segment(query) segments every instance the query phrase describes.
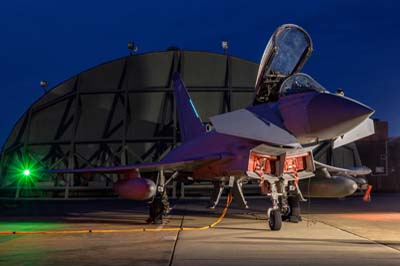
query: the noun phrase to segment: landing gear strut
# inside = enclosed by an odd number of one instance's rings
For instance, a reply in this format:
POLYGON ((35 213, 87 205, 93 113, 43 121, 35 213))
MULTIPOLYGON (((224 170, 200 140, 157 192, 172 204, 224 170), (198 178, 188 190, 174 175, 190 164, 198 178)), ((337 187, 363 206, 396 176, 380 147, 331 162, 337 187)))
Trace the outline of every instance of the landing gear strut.
POLYGON ((152 202, 150 203, 149 208, 149 217, 147 220, 148 223, 161 224, 162 224, 163 220, 164 208, 162 201, 162 198, 160 194, 161 193, 157 193, 152 202))
POLYGON ((157 192, 157 193, 152 201, 149 205, 149 217, 147 220, 148 223, 161 224, 163 223, 163 216, 167 214, 170 210, 170 208, 167 193, 165 192, 161 193, 157 192))
POLYGON ((158 180, 157 185, 157 190, 156 194, 151 202, 150 201, 149 208, 149 217, 147 220, 148 223, 161 224, 163 223, 163 216, 169 213, 170 209, 167 192, 165 187, 166 185, 165 179, 163 171, 160 171, 158 180))
POLYGON ((289 186, 289 182, 281 179, 279 180, 266 180, 262 183, 262 187, 263 191, 268 190, 267 194, 272 200, 272 208, 268 209, 269 226, 272 231, 280 230, 282 225, 282 221, 285 221, 297 223, 301 221, 300 210, 300 203, 299 205, 300 198, 298 194, 298 186, 289 186), (294 191, 290 191, 291 187, 294 191))
POLYGON ((282 225, 282 221, 281 210, 279 202, 279 194, 277 188, 276 182, 272 181, 268 181, 268 184, 270 192, 268 193, 272 200, 273 207, 268 210, 269 226, 272 231, 276 231, 281 229, 282 225))

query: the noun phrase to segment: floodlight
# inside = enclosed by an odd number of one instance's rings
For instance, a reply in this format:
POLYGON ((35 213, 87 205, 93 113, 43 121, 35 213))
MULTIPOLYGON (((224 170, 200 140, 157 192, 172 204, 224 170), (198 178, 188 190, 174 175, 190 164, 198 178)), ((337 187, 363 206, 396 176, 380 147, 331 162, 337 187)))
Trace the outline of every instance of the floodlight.
POLYGON ((138 51, 138 46, 133 41, 129 41, 131 42, 128 42, 128 48, 130 51, 131 56, 133 52, 134 53, 138 51))
POLYGON ((225 53, 229 47, 228 45, 228 41, 222 41, 221 44, 221 46, 224 51, 225 53))
POLYGON ((48 81, 46 80, 41 80, 40 83, 41 88, 43 89, 44 93, 47 93, 46 87, 48 86, 48 81))

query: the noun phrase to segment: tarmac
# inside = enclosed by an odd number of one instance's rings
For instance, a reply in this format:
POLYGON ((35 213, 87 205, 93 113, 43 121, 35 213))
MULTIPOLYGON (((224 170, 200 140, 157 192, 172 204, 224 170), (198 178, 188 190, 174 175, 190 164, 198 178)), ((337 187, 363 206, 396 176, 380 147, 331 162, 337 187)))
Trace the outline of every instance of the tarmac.
MULTIPOLYGON (((372 194, 372 202, 366 203, 359 197, 351 197, 343 200, 333 199, 312 199, 302 205, 303 223, 284 223, 280 231, 269 231, 265 212, 270 204, 267 199, 249 199, 250 210, 238 209, 234 203, 223 221, 215 227, 207 230, 196 231, 125 232, 103 233, 16 235, 0 235, 0 265, 110 265, 114 266, 125 265, 294 265, 400 265, 400 194, 372 194)), ((207 201, 201 200, 179 200, 171 202, 172 210, 165 220, 164 225, 149 225, 145 223, 147 217, 146 204, 120 200, 101 200, 99 201, 71 201, 65 202, 47 201, 21 202, 18 206, 8 205, 0 210, 0 231, 50 231, 114 229, 190 227, 200 227, 214 222, 222 211, 224 203, 216 210, 206 209, 207 201)))

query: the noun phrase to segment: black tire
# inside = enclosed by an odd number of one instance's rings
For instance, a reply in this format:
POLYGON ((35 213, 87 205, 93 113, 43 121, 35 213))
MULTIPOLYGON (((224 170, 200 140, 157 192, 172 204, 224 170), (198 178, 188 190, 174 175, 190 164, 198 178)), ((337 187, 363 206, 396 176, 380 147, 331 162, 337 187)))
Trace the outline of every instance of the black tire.
POLYGON ((292 211, 289 205, 286 210, 286 211, 281 213, 282 221, 289 221, 290 219, 291 214, 292 216, 292 211))
POLYGON ((288 198, 288 203, 290 207, 291 211, 288 221, 293 223, 297 223, 301 221, 302 221, 301 216, 300 206, 300 202, 298 196, 292 196, 288 198))
POLYGON ((150 204, 149 213, 149 217, 148 222, 156 224, 162 224, 163 222, 163 220, 164 206, 162 202, 162 198, 160 195, 156 195, 152 202, 150 204))
POLYGON ((272 231, 277 231, 281 229, 282 225, 282 219, 281 214, 279 210, 272 210, 270 211, 269 220, 269 226, 272 231))

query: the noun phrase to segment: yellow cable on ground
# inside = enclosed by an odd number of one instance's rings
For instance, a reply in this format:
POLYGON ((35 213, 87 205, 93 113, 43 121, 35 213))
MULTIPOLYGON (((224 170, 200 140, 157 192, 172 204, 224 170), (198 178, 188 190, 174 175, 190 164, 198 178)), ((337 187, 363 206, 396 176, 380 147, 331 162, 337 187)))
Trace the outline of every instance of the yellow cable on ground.
POLYGON ((171 231, 189 231, 206 230, 214 227, 220 223, 224 218, 232 201, 232 196, 230 192, 227 198, 226 205, 224 209, 218 219, 213 223, 209 225, 201 227, 181 227, 159 228, 144 228, 122 229, 98 229, 76 230, 54 231, 32 231, 28 232, 18 231, 0 231, 0 235, 34 235, 57 234, 72 234, 95 233, 105 233, 138 232, 148 232, 171 231))

